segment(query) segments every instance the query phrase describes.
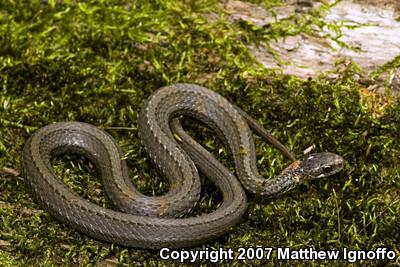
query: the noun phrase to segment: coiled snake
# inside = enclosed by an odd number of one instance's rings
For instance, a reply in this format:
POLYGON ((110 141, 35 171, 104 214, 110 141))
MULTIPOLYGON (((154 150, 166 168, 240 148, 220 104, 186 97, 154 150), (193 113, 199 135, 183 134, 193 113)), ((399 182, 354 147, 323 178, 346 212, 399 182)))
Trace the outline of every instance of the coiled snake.
POLYGON ((295 161, 277 176, 267 180, 259 176, 256 166, 255 150, 251 128, 277 147, 289 158, 295 160, 291 153, 245 113, 218 94, 203 87, 189 84, 176 84, 156 90, 145 102, 141 110, 138 123, 140 140, 148 153, 163 175, 168 178, 170 187, 168 193, 162 196, 151 197, 141 194, 130 182, 121 149, 110 135, 94 126, 78 122, 63 122, 51 124, 38 130, 29 138, 24 147, 22 161, 23 173, 37 201, 58 219, 81 232, 98 239, 122 245, 145 248, 176 247, 192 246, 219 236, 238 223, 246 209, 246 197, 243 187, 248 191, 266 196, 287 191, 306 180, 328 176, 338 172, 343 167, 343 160, 340 156, 328 152, 312 154, 302 161, 295 161), (115 211, 93 204, 72 191, 57 178, 50 163, 51 157, 68 151, 81 154, 89 158, 94 164, 103 181, 105 190, 112 202, 120 211, 115 211), (177 118, 181 115, 191 116, 205 123, 226 143, 233 155, 238 179, 209 153, 184 132, 177 118), (222 194, 222 204, 213 212, 195 217, 182 217, 193 209, 199 199, 200 191, 200 182, 196 167, 217 185, 222 194))

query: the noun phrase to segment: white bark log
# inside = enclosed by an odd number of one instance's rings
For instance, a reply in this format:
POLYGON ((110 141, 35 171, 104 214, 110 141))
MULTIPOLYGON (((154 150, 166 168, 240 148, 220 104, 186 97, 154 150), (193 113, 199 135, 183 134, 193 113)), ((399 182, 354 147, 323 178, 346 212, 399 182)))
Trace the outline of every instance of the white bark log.
MULTIPOLYGON (((295 75, 302 78, 313 77, 322 72, 326 73, 335 69, 335 63, 344 59, 354 61, 368 74, 400 55, 400 25, 398 9, 400 9, 400 2, 396 0, 379 0, 359 1, 363 4, 345 0, 331 8, 325 18, 327 22, 333 22, 341 25, 342 36, 338 40, 351 48, 343 47, 331 39, 322 37, 328 35, 335 36, 335 33, 328 29, 324 29, 316 34, 320 36, 312 36, 304 34, 283 38, 270 42, 269 45, 285 63, 280 62, 263 46, 248 46, 251 52, 259 62, 268 68, 275 68, 281 70, 285 74, 295 75), (376 6, 367 3, 384 4, 376 6)), ((230 0, 225 5, 226 10, 231 13, 231 18, 235 20, 241 19, 250 21, 259 26, 264 26, 286 17, 300 8, 290 1, 284 6, 275 8, 270 12, 256 5, 234 0, 230 0)), ((391 80, 393 89, 399 90, 399 70, 392 70, 392 73, 387 73, 380 78, 391 80)), ((328 74, 334 77, 334 72, 328 74)), ((314 6, 318 5, 317 1, 314 6)))

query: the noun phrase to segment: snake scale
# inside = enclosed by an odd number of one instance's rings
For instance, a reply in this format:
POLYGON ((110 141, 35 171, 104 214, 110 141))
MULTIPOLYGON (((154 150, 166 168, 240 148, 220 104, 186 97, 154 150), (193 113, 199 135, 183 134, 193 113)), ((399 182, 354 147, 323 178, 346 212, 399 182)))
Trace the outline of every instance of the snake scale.
POLYGON ((56 218, 79 231, 92 237, 117 244, 143 248, 180 247, 193 246, 222 235, 239 222, 247 207, 245 189, 250 192, 267 196, 284 192, 307 180, 328 176, 338 172, 343 167, 343 159, 338 155, 327 152, 312 154, 303 160, 296 160, 290 152, 244 112, 213 91, 196 85, 186 84, 174 84, 156 90, 145 102, 140 112, 138 121, 139 137, 145 149, 160 171, 169 180, 169 190, 165 195, 152 197, 141 194, 130 182, 122 151, 111 136, 103 130, 89 124, 78 122, 58 122, 39 129, 29 138, 24 147, 22 158, 23 175, 28 183, 36 200, 56 218), (105 190, 111 201, 118 211, 101 207, 84 199, 67 187, 55 174, 50 161, 52 157, 66 152, 78 153, 85 156, 91 160, 103 182, 105 190), (212 129, 225 143, 232 153, 236 170, 236 176, 225 167, 182 129, 178 118, 183 115, 198 119, 212 129), (270 179, 265 179, 259 175, 256 165, 256 157, 252 130, 260 134, 284 153, 293 162, 278 175, 270 179), (194 217, 185 216, 193 209, 200 196, 200 181, 197 169, 208 177, 221 191, 223 200, 219 208, 210 213, 194 217))

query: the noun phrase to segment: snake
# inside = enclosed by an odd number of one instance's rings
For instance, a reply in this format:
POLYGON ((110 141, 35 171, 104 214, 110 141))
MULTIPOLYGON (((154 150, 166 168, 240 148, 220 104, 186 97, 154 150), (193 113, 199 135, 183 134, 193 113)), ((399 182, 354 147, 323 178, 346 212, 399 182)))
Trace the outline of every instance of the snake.
POLYGON ((335 153, 323 152, 310 154, 298 161, 290 150, 276 139, 254 119, 238 107, 216 92, 198 85, 181 83, 165 86, 153 92, 144 102, 138 116, 138 135, 142 145, 161 175, 168 181, 168 190, 164 195, 150 196, 142 194, 131 182, 123 151, 110 134, 96 126, 82 122, 72 121, 57 122, 38 129, 27 139, 22 152, 22 173, 36 201, 58 220, 84 234, 96 239, 124 246, 147 249, 174 248, 196 246, 221 236, 239 223, 247 208, 246 191, 267 197, 281 194, 309 180, 330 176, 339 172, 343 166, 343 158, 335 153), (97 175, 102 179, 103 186, 113 208, 102 207, 82 197, 67 186, 56 174, 51 163, 51 158, 64 153, 73 153, 81 155, 89 159, 95 167, 97 175), (231 171, 186 132, 181 125, 181 116, 194 118, 209 127, 226 145, 232 155, 235 171, 231 171), (279 149, 291 162, 285 169, 275 176, 268 179, 261 176, 257 169, 257 161, 253 133, 259 134, 270 143, 279 149), (222 200, 219 206, 211 212, 194 216, 190 215, 200 198, 201 186, 199 172, 205 175, 221 192, 222 200))

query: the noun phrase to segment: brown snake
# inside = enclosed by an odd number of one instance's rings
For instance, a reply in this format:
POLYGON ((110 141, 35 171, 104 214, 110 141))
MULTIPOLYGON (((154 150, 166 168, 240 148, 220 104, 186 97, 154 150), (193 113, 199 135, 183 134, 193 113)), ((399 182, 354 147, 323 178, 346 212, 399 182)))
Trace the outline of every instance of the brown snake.
POLYGON ((295 160, 291 153, 245 113, 218 94, 203 87, 189 84, 177 84, 160 88, 148 98, 142 107, 138 123, 140 140, 148 153, 161 172, 169 181, 169 191, 163 196, 150 197, 142 194, 132 185, 128 176, 126 163, 122 160, 123 154, 120 148, 109 134, 92 125, 78 122, 62 122, 49 125, 38 130, 29 138, 24 147, 22 163, 24 176, 29 184, 37 201, 59 220, 81 232, 98 239, 122 245, 145 248, 180 247, 196 245, 221 235, 238 223, 246 209, 246 196, 242 186, 251 192, 268 196, 274 194, 284 192, 307 180, 332 175, 342 169, 343 159, 338 155, 327 152, 312 154, 302 161, 295 160), (66 152, 74 152, 85 156, 93 162, 99 175, 103 180, 105 190, 112 202, 120 211, 111 210, 91 203, 69 189, 55 174, 50 162, 51 157, 66 152), (193 117, 205 123, 225 142, 233 155, 238 179, 233 174, 202 147, 184 132, 177 118, 182 115, 193 117), (267 180, 259 176, 256 166, 255 148, 250 127, 283 152, 293 163, 277 176, 267 180), (200 195, 200 182, 196 167, 217 185, 222 194, 222 204, 213 212, 195 217, 183 217, 195 207, 200 195))

